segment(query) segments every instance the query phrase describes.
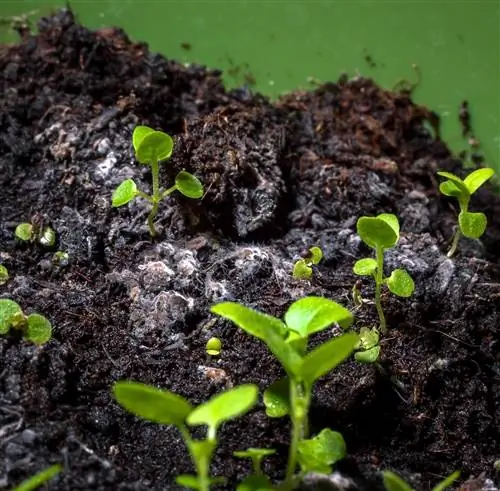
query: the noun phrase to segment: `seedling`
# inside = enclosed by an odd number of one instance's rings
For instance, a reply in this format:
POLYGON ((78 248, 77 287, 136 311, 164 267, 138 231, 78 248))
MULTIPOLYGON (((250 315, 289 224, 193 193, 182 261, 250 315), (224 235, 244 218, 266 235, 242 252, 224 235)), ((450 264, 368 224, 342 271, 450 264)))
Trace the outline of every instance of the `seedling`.
POLYGON ((219 338, 213 337, 207 341, 206 346, 206 352, 208 355, 215 356, 219 356, 222 348, 222 344, 219 338))
POLYGON ((327 429, 327 434, 308 440, 308 414, 314 383, 342 362, 351 354, 359 339, 357 333, 351 332, 335 337, 309 352, 307 350, 309 336, 336 324, 346 329, 353 323, 353 316, 347 309, 332 301, 319 297, 305 297, 293 303, 286 312, 283 321, 274 317, 232 302, 223 302, 212 307, 212 312, 233 322, 247 333, 263 341, 282 365, 287 376, 271 385, 264 394, 264 401, 267 407, 266 414, 277 417, 289 414, 292 422, 291 439, 286 477, 281 489, 288 490, 293 488, 297 464, 300 464, 302 473, 310 471, 323 471, 345 455, 342 435, 327 429), (316 450, 311 453, 310 445, 316 450))
MULTIPOLYGON (((398 475, 390 471, 383 471, 383 481, 386 491, 414 491, 414 489, 402 478, 398 475)), ((456 471, 443 480, 435 486, 433 487, 431 491, 443 491, 451 486, 460 476, 460 472, 456 471)))
POLYGON ((50 321, 43 316, 37 313, 33 313, 28 315, 24 314, 20 306, 12 300, 8 299, 0 299, 0 335, 7 335, 11 329, 21 331, 24 339, 39 345, 46 343, 50 340, 52 332, 52 327, 50 321))
POLYGON ((37 242, 41 245, 45 247, 50 247, 54 246, 56 239, 56 233, 52 228, 47 226, 43 227, 36 224, 28 223, 21 223, 16 227, 15 232, 15 236, 19 239, 23 241, 30 242, 37 242))
POLYGON ((0 265, 0 286, 5 284, 9 279, 9 275, 8 271, 6 267, 2 265, 0 265))
POLYGON ((354 355, 355 360, 361 363, 371 364, 377 361, 380 353, 379 336, 379 331, 375 328, 371 329, 367 327, 362 327, 359 334, 359 341, 356 347, 357 350, 354 355))
POLYGON ((24 481, 12 491, 34 491, 60 473, 62 469, 62 466, 58 464, 50 466, 46 469, 41 471, 33 476, 24 481))
POLYGON ((309 249, 308 253, 305 257, 300 259, 294 264, 293 273, 293 278, 302 280, 311 278, 313 271, 312 266, 316 265, 320 262, 323 257, 322 250, 318 247, 314 246, 309 249))
POLYGON ((224 422, 239 417, 252 409, 257 402, 258 392, 258 387, 252 384, 242 385, 217 395, 197 407, 193 407, 188 401, 179 395, 165 390, 160 390, 148 385, 130 381, 117 381, 113 388, 114 397, 121 406, 130 412, 141 418, 158 424, 173 425, 180 431, 196 470, 197 475, 180 475, 175 479, 178 484, 187 488, 202 491, 209 491, 211 485, 220 483, 223 479, 210 477, 210 464, 217 445, 217 434, 218 430, 224 422), (207 435, 205 440, 194 440, 191 435, 188 426, 198 426, 207 425, 207 435))
POLYGON ((455 253, 462 235, 468 238, 472 238, 476 239, 482 236, 486 230, 487 222, 486 214, 479 212, 469 212, 468 208, 471 196, 486 182, 493 177, 495 173, 493 169, 488 168, 476 169, 463 180, 451 173, 442 171, 437 173, 448 180, 441 183, 439 188, 441 193, 447 196, 453 197, 457 199, 459 204, 460 210, 458 217, 458 223, 450 249, 446 255, 451 258, 455 253))
POLYGON ((62 268, 68 266, 69 262, 69 255, 67 252, 63 251, 56 251, 53 256, 52 259, 52 263, 56 266, 62 268))
POLYGON ((275 454, 276 450, 272 449, 254 448, 249 448, 244 451, 237 451, 233 452, 233 455, 238 458, 249 458, 252 462, 252 474, 245 478, 236 489, 236 491, 245 491, 272 490, 273 488, 271 481, 264 473, 261 466, 264 458, 271 455, 275 454))
POLYGON ((376 255, 376 259, 370 258, 365 258, 357 261, 354 266, 353 270, 355 274, 362 276, 372 276, 375 281, 375 304, 379 316, 380 330, 383 334, 387 330, 385 317, 381 303, 381 290, 384 283, 392 293, 401 297, 407 297, 411 296, 414 290, 414 282, 410 275, 403 269, 395 269, 389 277, 384 277, 383 262, 385 249, 394 247, 397 243, 399 239, 399 223, 397 217, 392 214, 381 214, 376 217, 362 217, 357 220, 357 231, 364 243, 375 250, 376 255))
POLYGON ((157 214, 160 202, 176 190, 188 198, 196 199, 203 196, 203 187, 200 181, 193 175, 185 171, 181 171, 177 174, 174 185, 164 190, 160 189, 159 180, 159 162, 170 159, 174 144, 171 136, 163 132, 154 130, 146 126, 137 126, 133 132, 132 141, 136 158, 139 162, 150 166, 152 175, 152 195, 139 190, 133 179, 126 179, 114 190, 112 197, 112 207, 118 207, 123 206, 135 198, 140 197, 148 201, 152 206, 148 219, 148 225, 151 237, 157 236, 157 232, 154 225, 154 220, 157 214))

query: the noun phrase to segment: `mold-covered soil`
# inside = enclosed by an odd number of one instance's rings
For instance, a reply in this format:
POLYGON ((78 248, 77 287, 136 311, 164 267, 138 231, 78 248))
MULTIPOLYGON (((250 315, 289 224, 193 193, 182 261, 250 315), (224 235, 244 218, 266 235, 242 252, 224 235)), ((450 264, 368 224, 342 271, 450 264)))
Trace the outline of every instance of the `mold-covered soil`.
MULTIPOLYGON (((313 92, 295 92, 273 103, 244 89, 225 92, 218 72, 179 64, 148 52, 146 45, 132 43, 116 28, 91 32, 76 23, 68 11, 41 21, 39 35, 25 37, 19 45, 0 48, 0 259, 12 275, 0 294, 18 301, 27 312, 41 312, 53 322, 54 338, 40 349, 12 337, 0 339, 0 488, 7 489, 50 464, 62 462, 66 470, 47 487, 56 490, 175 490, 174 475, 192 470, 177 430, 143 422, 125 413, 113 400, 109 388, 117 379, 135 379, 175 391, 197 403, 228 387, 252 381, 264 389, 281 374, 280 368, 260 343, 209 313, 211 304, 230 299, 281 317, 289 304, 304 295, 324 295, 354 310, 358 328, 378 322, 373 303, 355 309, 351 297, 354 260, 369 254, 354 231, 358 216, 390 212, 399 215, 403 234, 397 248, 387 253, 387 269, 404 266, 415 279, 416 293, 409 300, 383 297, 390 330, 382 341, 382 371, 350 360, 318 383, 310 416, 313 433, 327 426, 344 434, 350 456, 338 469, 357 482, 358 489, 378 489, 380 469, 395 469, 422 490, 459 468, 470 489, 494 489, 494 464, 500 457, 499 433, 500 407, 499 313, 500 309, 500 200, 486 188, 473 197, 472 209, 486 212, 490 224, 482 241, 463 241, 453 261, 444 256, 457 219, 454 204, 438 194, 437 168, 464 173, 437 135, 438 117, 425 108, 414 105, 407 94, 392 94, 361 78, 324 85, 313 92), (158 217, 161 239, 151 242, 145 221, 149 209, 141 199, 121 209, 111 209, 111 192, 122 179, 132 177, 146 190, 151 182, 146 167, 134 161, 130 135, 136 124, 146 124, 173 134, 176 144, 172 160, 161 169, 164 184, 182 167, 202 179, 208 192, 200 202, 173 195, 162 206, 158 217), (58 241, 52 251, 14 240, 16 224, 36 218, 55 228, 58 241), (325 254, 310 283, 291 279, 292 263, 311 245, 319 245, 325 254), (219 359, 208 358, 203 347, 210 336, 220 336, 224 349, 219 359), (68 251, 70 264, 61 268, 51 264, 54 250, 68 251)), ((245 417, 225 426, 212 471, 229 479, 228 490, 249 471, 247 464, 232 457, 232 451, 250 446, 278 448, 265 467, 275 480, 283 476, 288 440, 288 421, 267 419, 261 405, 245 417)), ((364 298, 373 298, 372 284, 368 280, 361 285, 364 298)))

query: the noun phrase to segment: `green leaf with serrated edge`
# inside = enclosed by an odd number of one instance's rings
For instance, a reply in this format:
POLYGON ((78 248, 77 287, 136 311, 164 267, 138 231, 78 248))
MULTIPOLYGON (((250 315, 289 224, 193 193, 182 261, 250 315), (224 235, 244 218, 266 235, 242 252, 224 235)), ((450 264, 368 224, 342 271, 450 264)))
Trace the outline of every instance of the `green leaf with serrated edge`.
POLYGON ((374 217, 360 217, 357 222, 357 233, 365 243, 370 247, 375 248, 379 247, 384 248, 389 248, 394 246, 398 240, 398 236, 390 224, 380 218, 374 217))
POLYGON ((160 131, 153 131, 144 136, 136 151, 136 158, 140 163, 149 164, 153 162, 157 162, 168 159, 171 155, 173 150, 173 140, 170 135, 160 131))
POLYGON ((358 334, 350 332, 339 336, 324 343, 310 353, 304 358, 300 372, 300 376, 311 385, 322 376, 329 372, 346 359, 353 351, 359 340, 358 334))
POLYGON ((383 483, 386 491, 414 491, 412 487, 398 475, 390 471, 386 470, 387 471, 382 471, 383 479, 383 483))
POLYGON ((364 258, 359 260, 354 264, 353 271, 356 275, 363 276, 367 276, 374 275, 377 269, 377 263, 375 259, 371 258, 364 258))
POLYGON ((326 474, 331 473, 331 466, 346 456, 346 445, 344 439, 341 434, 326 428, 321 431, 318 435, 310 439, 300 441, 298 445, 298 451, 297 456, 302 472, 306 473, 311 472, 318 472, 326 474))
POLYGON ((301 362, 301 357, 284 339, 287 333, 286 325, 275 317, 254 310, 234 302, 224 302, 216 305, 211 308, 212 312, 234 322, 239 327, 249 334, 265 342, 270 350, 282 364, 287 373, 295 373, 301 362))
POLYGON ((287 326, 301 336, 305 338, 316 332, 321 331, 334 324, 339 324, 343 329, 347 329, 353 323, 353 316, 348 310, 337 303, 322 297, 308 296, 296 301, 290 306, 285 314, 284 319, 287 326))
POLYGON ((192 426, 201 425, 206 425, 216 430, 223 422, 233 419, 246 413, 257 403, 258 393, 258 387, 253 384, 245 384, 226 391, 213 397, 206 402, 198 406, 191 412, 187 418, 187 423, 192 426))
POLYGON ((51 337, 52 333, 52 327, 50 321, 42 315, 34 313, 27 316, 27 327, 26 332, 24 336, 26 340, 40 345, 45 343, 49 341, 51 337))
POLYGON ((443 171, 441 171, 437 172, 438 175, 447 179, 451 181, 461 192, 464 196, 470 196, 470 194, 467 187, 462 179, 455 175, 451 173, 443 171))
POLYGON ((487 224, 487 218, 485 214, 480 212, 474 212, 461 211, 459 215, 458 219, 461 232, 466 237, 476 239, 482 236, 486 230, 487 224))
POLYGON ((381 350, 380 346, 374 346, 374 347, 361 351, 355 352, 354 357, 355 360, 361 363, 368 364, 375 363, 378 359, 380 354, 380 350, 381 350))
POLYGON ((306 280, 311 278, 312 276, 313 271, 311 267, 307 265, 306 261, 303 259, 299 259, 294 265, 292 275, 294 279, 306 280))
POLYGON ((400 228, 398 219, 396 215, 387 213, 381 213, 383 214, 379 214, 376 218, 377 218, 384 221, 385 222, 393 229, 396 234, 397 238, 397 240, 399 240, 400 232, 400 228))
POLYGON ((414 282, 410 275, 406 271, 402 269, 395 269, 388 278, 384 279, 390 291, 394 294, 398 296, 407 298, 413 294, 414 290, 414 282))
POLYGON ((138 149, 144 138, 149 134, 154 132, 155 130, 154 129, 147 126, 141 125, 137 125, 134 129, 132 137, 132 141, 135 153, 138 149))
POLYGON ((322 250, 318 247, 314 246, 309 249, 309 255, 307 259, 314 265, 316 265, 322 260, 323 256, 322 250))
POLYGON ((447 181, 442 182, 439 186, 440 192, 445 195, 448 196, 458 198, 462 196, 463 195, 463 191, 456 186, 452 181, 447 180, 447 181))
POLYGON ((290 400, 289 396, 290 388, 290 382, 288 377, 283 377, 270 385, 264 392, 263 397, 263 401, 266 409, 265 410, 267 416, 273 418, 283 417, 289 414, 290 408, 290 400))
POLYGON ((193 406, 186 400, 182 397, 169 391, 157 389, 152 386, 132 381, 117 381, 113 387, 113 393, 116 400, 124 409, 143 419, 160 424, 182 426, 190 412, 193 410, 193 406))
POLYGON ((248 476, 237 486, 236 491, 271 491, 274 489, 271 482, 267 476, 263 475, 258 475, 255 474, 248 476))
POLYGON ((432 488, 432 491, 443 491, 451 486, 460 476, 460 471, 456 471, 432 488))
POLYGON ((33 476, 24 481, 12 491, 33 491, 39 488, 44 484, 61 472, 62 468, 61 464, 56 464, 51 466, 46 469, 39 472, 33 476))
POLYGON ((197 199, 203 197, 203 186, 201 182, 198 178, 191 174, 185 171, 180 171, 177 175, 175 181, 176 186, 178 191, 185 196, 192 199, 197 199))
POLYGON ((492 178, 495 173, 494 169, 488 168, 482 168, 474 171, 469 174, 463 181, 468 190, 471 195, 480 187, 487 181, 492 178))
POLYGON ((33 228, 32 224, 28 223, 22 223, 18 225, 17 226, 15 230, 15 236, 21 240, 25 241, 29 241, 32 239, 33 235, 33 228))
POLYGON ((112 197, 112 207, 118 207, 122 206, 133 200, 137 195, 137 187, 135 182, 131 179, 127 179, 122 182, 114 191, 112 197))
POLYGON ((7 334, 11 326, 11 319, 17 314, 22 313, 22 309, 17 303, 12 300, 8 299, 0 299, 0 334, 7 334))

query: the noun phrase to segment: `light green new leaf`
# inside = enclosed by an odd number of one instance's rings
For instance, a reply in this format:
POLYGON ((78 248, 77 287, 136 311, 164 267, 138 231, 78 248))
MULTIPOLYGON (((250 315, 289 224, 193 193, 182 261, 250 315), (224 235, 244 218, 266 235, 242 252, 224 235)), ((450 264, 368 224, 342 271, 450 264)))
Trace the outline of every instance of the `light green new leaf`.
POLYGON ((299 259, 294 265, 292 275, 294 279, 298 279, 303 280, 310 279, 312 276, 313 271, 311 267, 307 265, 306 261, 303 259, 299 259))
POLYGON ((6 267, 2 265, 0 265, 0 286, 5 284, 9 279, 9 275, 8 271, 6 267))
POLYGON ((175 181, 176 186, 180 193, 189 198, 196 199, 203 197, 203 186, 200 180, 193 175, 185 171, 180 171, 177 175, 175 181))
POLYGON ((378 359, 380 354, 381 346, 374 346, 374 347, 361 351, 357 351, 354 355, 354 359, 360 363, 369 364, 375 363, 378 359))
POLYGON ((382 220, 386 222, 394 231, 396 233, 397 239, 398 240, 399 240, 400 232, 400 227, 398 219, 396 215, 387 213, 382 213, 377 216, 377 218, 382 220))
POLYGON ((290 382, 288 377, 283 377, 270 385, 264 392, 263 397, 263 401, 266 408, 266 415, 272 418, 276 418, 283 417, 289 414, 290 408, 290 382))
POLYGON ((51 337, 52 333, 52 327, 50 321, 42 315, 34 313, 27 316, 27 326, 25 336, 24 334, 25 339, 36 344, 40 345, 45 343, 49 341, 51 337))
POLYGON ((275 489, 267 476, 259 474, 260 475, 254 474, 248 476, 237 486, 236 491, 272 491, 275 489))
POLYGON ((405 481, 399 476, 391 471, 386 470, 382 472, 383 478, 383 483, 386 491, 413 491, 413 488, 405 481))
POLYGON ((119 381, 114 384, 113 389, 114 396, 117 402, 128 411, 141 418, 150 421, 160 424, 182 426, 190 412, 193 410, 193 406, 186 400, 182 397, 169 391, 157 389, 152 386, 132 381, 119 381))
POLYGON ((321 377, 330 371, 342 362, 351 354, 360 339, 357 334, 353 332, 349 332, 328 341, 324 343, 310 353, 304 358, 300 374, 311 386, 321 377))
POLYGON ((298 447, 298 460, 303 473, 314 472, 318 472, 326 474, 331 473, 331 466, 345 457, 347 453, 346 446, 343 436, 339 433, 326 428, 321 431, 318 435, 310 439, 300 441, 298 447))
POLYGON ((295 301, 288 309, 284 317, 285 322, 288 327, 304 338, 306 338, 312 334, 321 331, 334 324, 339 324, 342 328, 346 329, 353 323, 353 316, 348 310, 337 303, 322 297, 309 296, 295 301))
POLYGON ((379 247, 384 248, 388 248, 392 247, 397 243, 398 235, 391 224, 386 220, 376 217, 360 217, 357 222, 357 232, 363 241, 370 247, 375 248, 379 247))
POLYGON ((181 475, 176 476, 175 480, 177 484, 185 488, 197 490, 198 490, 202 489, 198 481, 198 477, 194 475, 183 474, 181 475))
POLYGON ((494 169, 488 168, 482 168, 476 170, 472 172, 464 179, 464 183, 468 190, 471 195, 480 187, 487 181, 492 178, 495 173, 494 169))
POLYGON ((187 418, 187 423, 192 426, 201 425, 206 425, 215 430, 224 422, 233 419, 246 413, 257 403, 258 393, 258 387, 253 384, 244 384, 217 395, 197 407, 191 412, 187 418))
POLYGON ((145 135, 139 145, 136 151, 136 158, 140 163, 149 164, 168 159, 172 154, 174 143, 170 135, 160 131, 154 131, 145 135))
POLYGON ((309 249, 310 257, 309 255, 307 259, 313 264, 316 265, 322 260, 323 256, 322 250, 318 247, 314 246, 309 249))
POLYGON ((19 314, 22 314, 22 309, 17 303, 12 300, 8 299, 0 299, 0 335, 7 334, 11 326, 11 321, 13 317, 19 314))
POLYGON ((62 468, 61 464, 56 464, 51 466, 46 469, 39 472, 33 476, 24 481, 12 491, 33 491, 39 488, 44 484, 61 472, 62 468))
POLYGON ((141 125, 137 125, 134 129, 132 137, 132 141, 135 153, 138 149, 144 138, 149 134, 154 132, 155 130, 154 129, 147 126, 141 125))
POLYGON ((459 198, 463 195, 463 192, 451 181, 448 180, 443 182, 439 185, 440 192, 445 195, 447 196, 459 198))
POLYGON ((248 458, 253 460, 255 459, 260 461, 267 456, 273 455, 276 453, 276 449, 260 448, 255 448, 251 447, 247 449, 242 451, 233 451, 233 455, 238 458, 248 458))
POLYGON ((25 241, 29 241, 32 240, 33 234, 33 228, 32 224, 28 223, 22 223, 18 225, 17 226, 15 230, 15 236, 21 240, 25 241))
POLYGON ((457 176, 451 173, 443 171, 440 171, 436 173, 438 174, 438 175, 447 179, 452 182, 455 186, 457 188, 460 190, 460 194, 464 196, 465 197, 469 197, 470 195, 469 191, 463 180, 461 179, 457 176))
POLYGON ((364 276, 369 276, 375 274, 377 269, 377 263, 375 259, 371 258, 364 258, 357 261, 356 262, 353 268, 353 272, 357 275, 364 276))
POLYGON ((443 491, 452 485, 460 476, 460 471, 456 471, 432 488, 432 491, 443 491))
POLYGON ((415 286, 414 287, 414 282, 410 275, 406 271, 402 269, 395 269, 388 278, 384 279, 390 291, 394 294, 398 296, 407 298, 413 294, 415 286))
POLYGON ((483 235, 486 229, 487 223, 487 218, 485 214, 480 212, 474 212, 461 211, 458 218, 459 222, 460 229, 465 237, 477 239, 483 235))
POLYGON ((135 182, 131 179, 125 179, 114 191, 112 197, 112 207, 118 207, 122 206, 133 200, 137 195, 137 187, 135 182))
POLYGON ((357 348, 369 349, 379 344, 379 331, 375 328, 371 329, 367 327, 361 327, 359 335, 359 342, 357 348))

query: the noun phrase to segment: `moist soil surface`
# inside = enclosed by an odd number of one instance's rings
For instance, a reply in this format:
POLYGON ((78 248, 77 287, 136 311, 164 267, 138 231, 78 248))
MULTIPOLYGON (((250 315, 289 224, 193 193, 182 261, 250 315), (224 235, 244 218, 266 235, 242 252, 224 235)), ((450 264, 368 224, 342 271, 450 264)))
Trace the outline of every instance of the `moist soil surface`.
MULTIPOLYGON (((336 467, 360 489, 380 489, 380 470, 391 469, 408 478, 417 489, 427 489, 458 468, 470 489, 494 489, 494 463, 499 457, 500 365, 498 339, 500 300, 500 201, 486 185, 473 196, 470 209, 487 213, 489 225, 481 241, 462 240, 455 258, 445 257, 458 215, 455 203, 439 194, 436 169, 465 173, 439 137, 437 115, 413 103, 408 93, 390 93, 364 78, 341 79, 310 92, 293 92, 273 102, 244 88, 225 91, 218 71, 183 65, 149 52, 145 44, 132 43, 120 29, 88 30, 77 23, 68 10, 40 21, 38 35, 25 34, 18 45, 1 47, 0 154, 0 253, 11 279, 0 288, 0 296, 15 299, 26 312, 39 312, 52 320, 54 339, 40 348, 11 335, 0 339, 0 488, 7 489, 51 464, 62 463, 65 471, 48 485, 48 490, 175 490, 174 475, 193 471, 177 429, 140 421, 117 405, 110 392, 114 380, 133 379, 175 391, 196 404, 221 391, 242 383, 256 383, 263 390, 283 373, 263 344, 209 312, 210 306, 222 300, 237 301, 280 318, 293 301, 307 295, 327 296, 354 311, 357 327, 378 325, 374 303, 352 304, 353 262, 371 254, 356 234, 356 220, 362 215, 397 213, 402 231, 399 246, 386 252, 386 273, 403 266, 415 279, 416 290, 412 298, 382 297, 390 330, 382 337, 380 368, 348 360, 316 384, 310 416, 312 434, 326 427, 342 432, 350 456, 336 467), (111 192, 124 178, 133 177, 146 192, 152 180, 147 167, 135 162, 131 141, 132 129, 140 123, 171 133, 176 141, 172 160, 162 165, 161 185, 167 186, 181 168, 197 174, 207 188, 203 200, 189 200, 176 193, 163 202, 157 219, 160 237, 152 242, 146 224, 148 206, 141 198, 120 209, 111 208, 111 192), (58 242, 51 250, 14 239, 16 224, 32 220, 53 227, 58 242), (313 244, 321 247, 325 256, 308 282, 291 278, 293 263, 313 244), (211 359, 205 352, 205 342, 214 335, 223 340, 222 356, 211 359), (51 260, 56 249, 69 253, 69 265, 56 267, 51 260)), ((262 404, 245 416, 224 426, 212 473, 227 478, 230 490, 250 471, 247 462, 232 458, 232 452, 252 446, 276 448, 278 453, 267 460, 264 468, 276 482, 284 476, 289 438, 288 420, 266 418, 262 404)), ((372 280, 360 284, 364 299, 373 299, 372 280)))

